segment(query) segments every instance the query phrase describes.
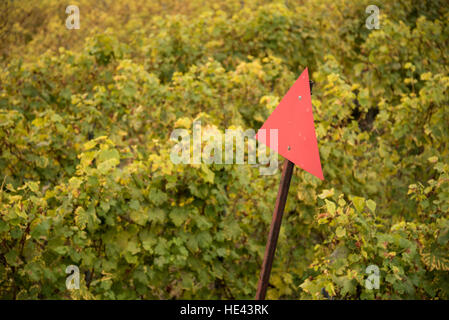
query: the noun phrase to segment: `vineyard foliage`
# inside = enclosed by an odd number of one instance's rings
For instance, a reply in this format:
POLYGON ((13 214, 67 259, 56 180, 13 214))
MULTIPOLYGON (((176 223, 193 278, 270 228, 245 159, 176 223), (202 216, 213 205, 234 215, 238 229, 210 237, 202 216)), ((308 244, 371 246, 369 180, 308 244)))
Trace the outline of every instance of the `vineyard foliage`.
POLYGON ((185 128, 191 132, 194 119, 223 132, 227 128, 258 129, 306 66, 315 84, 312 97, 316 130, 325 180, 320 180, 295 167, 268 292, 268 299, 420 299, 449 299, 449 8, 446 1, 418 1, 326 0, 308 1, 166 0, 90 1, 0 1, 0 298, 12 299, 253 299, 255 292, 281 172, 271 176, 260 175, 256 165, 173 164, 170 159, 172 129, 185 128), (65 7, 70 4, 80 7, 80 30, 67 30, 65 7), (65 269, 70 265, 80 267, 80 290, 67 290, 65 269), (380 8, 380 29, 366 29, 366 6, 374 4, 380 8), (379 266, 380 288, 370 290, 365 284, 368 265, 379 266))

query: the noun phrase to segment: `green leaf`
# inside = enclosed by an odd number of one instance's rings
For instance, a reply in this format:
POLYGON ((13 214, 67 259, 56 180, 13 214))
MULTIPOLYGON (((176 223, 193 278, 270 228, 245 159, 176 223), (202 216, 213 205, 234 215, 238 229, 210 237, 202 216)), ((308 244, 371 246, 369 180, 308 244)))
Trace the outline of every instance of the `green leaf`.
POLYGON ((101 150, 98 155, 97 158, 99 163, 106 162, 104 161, 116 160, 116 163, 119 163, 120 157, 120 156, 119 152, 115 149, 108 149, 104 150, 101 150))
POLYGON ((209 168, 205 163, 201 164, 201 176, 204 178, 205 182, 212 183, 210 184, 214 183, 214 179, 215 175, 213 171, 209 169, 209 168))
POLYGON ((176 226, 180 226, 182 224, 187 220, 188 216, 188 211, 183 208, 175 208, 173 209, 172 209, 169 215, 170 218, 176 226))
POLYGON ((359 213, 363 212, 363 210, 365 206, 365 199, 361 197, 353 197, 352 200, 354 204, 354 206, 359 213))
POLYGON ((366 204, 369 209, 372 213, 375 213, 376 207, 376 203, 372 200, 370 199, 366 201, 366 204))
POLYGON ((39 184, 38 182, 30 181, 32 182, 27 182, 27 185, 32 192, 37 193, 38 193, 39 189, 39 184))
POLYGON ((19 265, 19 256, 17 250, 12 250, 5 254, 6 261, 9 265, 14 267, 19 265))
POLYGON ((149 194, 149 198, 151 202, 157 206, 159 206, 163 204, 167 200, 167 196, 164 192, 160 190, 155 188, 151 188, 149 194))
POLYGON ((148 220, 149 217, 148 214, 140 210, 134 210, 130 212, 130 216, 131 220, 142 226, 145 225, 148 220))
POLYGON ((48 219, 45 219, 34 225, 31 229, 31 237, 35 239, 37 239, 41 237, 42 236, 46 235, 50 227, 50 224, 48 219))
POLYGON ((93 140, 91 140, 87 142, 83 145, 83 150, 86 151, 87 151, 93 148, 97 145, 97 141, 93 140))
POLYGON ((429 157, 428 160, 430 163, 436 163, 438 161, 438 157, 436 156, 431 156, 433 157, 429 157))
POLYGON ((78 207, 75 211, 75 220, 76 224, 80 227, 81 230, 85 228, 88 222, 88 215, 83 207, 78 207))
POLYGON ((326 207, 328 212, 332 215, 334 215, 336 211, 336 207, 335 203, 326 199, 325 198, 326 207))
POLYGON ((130 202, 129 207, 134 210, 139 210, 140 208, 140 202, 138 200, 134 199, 133 198, 130 202))
POLYGON ((166 216, 165 212, 161 209, 155 208, 151 209, 150 208, 149 217, 149 221, 163 223, 165 222, 166 216))
POLYGON ((197 215, 193 218, 196 223, 197 227, 201 230, 206 230, 211 228, 212 227, 212 223, 210 223, 206 217, 198 215, 197 215))
POLYGON ((142 243, 143 248, 151 253, 152 253, 157 242, 157 238, 149 231, 151 230, 144 230, 140 233, 139 237, 142 243))
POLYGON ((336 234, 338 238, 342 238, 345 237, 346 233, 346 229, 342 227, 338 226, 340 227, 337 227, 336 232, 336 234))
POLYGON ((101 174, 105 174, 113 168, 114 168, 119 164, 119 160, 113 158, 102 162, 98 164, 97 168, 98 170, 101 174))
POLYGON ((333 188, 329 190, 323 190, 321 194, 320 193, 319 198, 323 199, 328 198, 332 198, 330 197, 334 196, 335 192, 334 193, 334 188, 333 188))

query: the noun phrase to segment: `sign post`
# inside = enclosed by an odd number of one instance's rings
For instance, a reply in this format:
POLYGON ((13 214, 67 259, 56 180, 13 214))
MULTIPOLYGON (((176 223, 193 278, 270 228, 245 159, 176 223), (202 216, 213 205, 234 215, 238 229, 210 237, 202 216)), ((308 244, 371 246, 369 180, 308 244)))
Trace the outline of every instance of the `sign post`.
POLYGON ((294 166, 294 163, 287 159, 284 160, 284 161, 281 179, 274 211, 264 257, 256 295, 256 300, 264 300, 268 285, 277 242, 279 234, 284 210, 287 198, 289 188, 294 166))
MULTIPOLYGON (((311 99, 311 94, 313 82, 309 80, 307 67, 301 75, 290 89, 264 124, 261 129, 277 129, 279 138, 278 144, 270 147, 286 158, 283 164, 282 174, 274 211, 266 246, 264 258, 258 284, 256 295, 256 300, 263 300, 265 299, 282 220, 294 167, 295 163, 296 164, 324 181, 322 172, 313 119, 311 99)), ((264 139, 260 142, 270 141, 266 143, 269 148, 270 146, 271 139, 264 139)))

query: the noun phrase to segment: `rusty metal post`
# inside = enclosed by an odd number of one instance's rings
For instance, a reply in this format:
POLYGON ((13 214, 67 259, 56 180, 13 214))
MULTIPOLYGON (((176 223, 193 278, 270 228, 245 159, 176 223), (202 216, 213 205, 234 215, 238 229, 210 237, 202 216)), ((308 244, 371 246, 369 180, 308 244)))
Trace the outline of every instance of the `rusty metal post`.
POLYGON ((264 259, 258 285, 256 296, 256 300, 264 300, 268 285, 274 257, 281 224, 291 179, 293 171, 294 165, 291 161, 285 159, 283 166, 282 176, 279 188, 274 212, 271 225, 266 247, 264 259))

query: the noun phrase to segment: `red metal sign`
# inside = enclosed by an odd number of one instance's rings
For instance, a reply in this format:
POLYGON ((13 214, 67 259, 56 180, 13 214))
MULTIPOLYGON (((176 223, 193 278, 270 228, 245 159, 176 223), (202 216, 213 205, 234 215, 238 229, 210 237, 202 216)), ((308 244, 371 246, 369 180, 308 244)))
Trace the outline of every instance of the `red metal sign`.
MULTIPOLYGON (((265 144, 293 163, 322 180, 324 180, 320 159, 314 123, 310 90, 309 81, 308 69, 306 68, 286 94, 276 108, 265 122, 261 128, 266 130, 266 135, 265 144), (270 129, 278 129, 278 146, 271 146, 270 129)), ((258 136, 257 134, 255 138, 262 142, 258 136)))

